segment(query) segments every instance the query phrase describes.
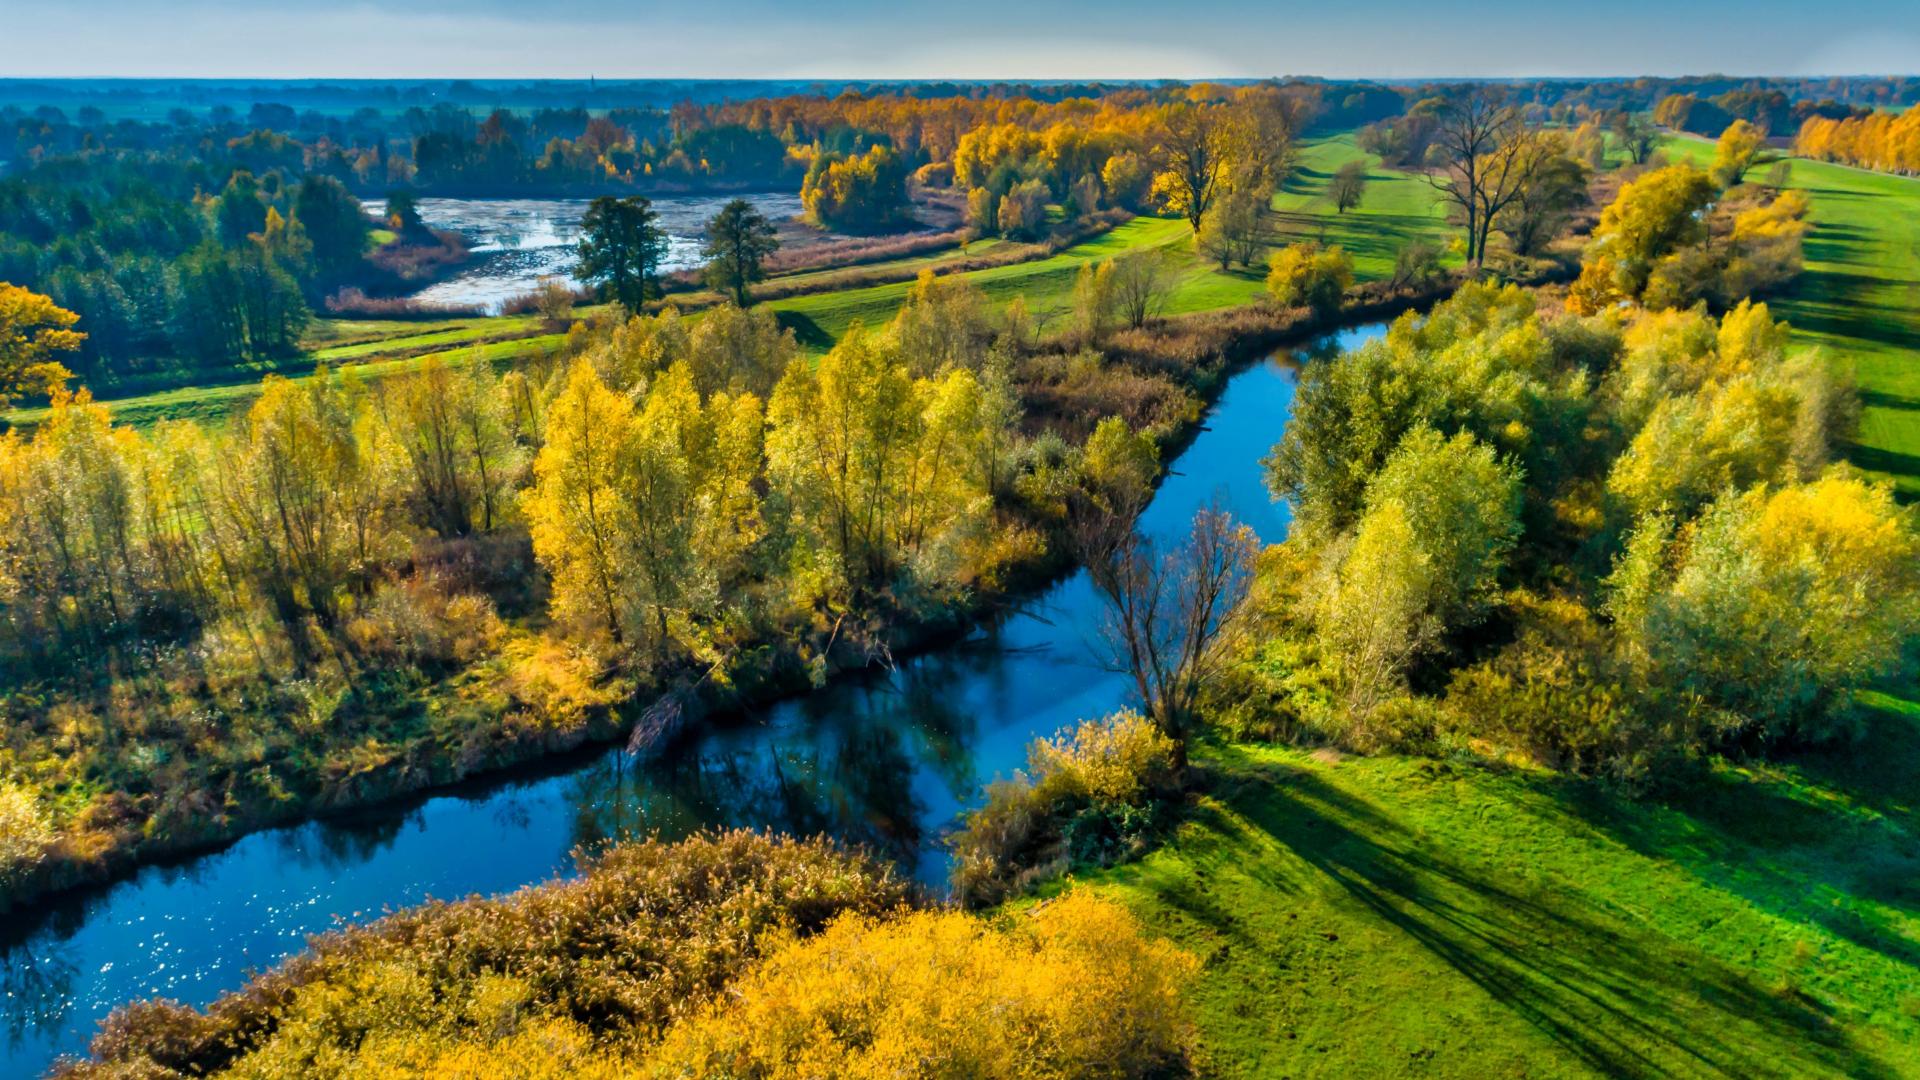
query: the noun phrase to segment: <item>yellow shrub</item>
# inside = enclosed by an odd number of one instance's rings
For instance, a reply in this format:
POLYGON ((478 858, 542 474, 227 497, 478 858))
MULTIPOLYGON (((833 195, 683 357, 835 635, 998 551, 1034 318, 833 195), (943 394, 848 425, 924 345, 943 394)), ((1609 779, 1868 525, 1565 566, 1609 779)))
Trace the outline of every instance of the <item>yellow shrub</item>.
POLYGON ((35 794, 27 788, 16 784, 0 782, 0 885, 38 862, 53 839, 51 823, 35 794))
POLYGON ((1070 733, 1034 742, 1029 749, 1029 766, 1044 797, 1078 795, 1097 802, 1131 803, 1172 768, 1175 745, 1153 722, 1130 709, 1099 720, 1086 720, 1070 733))
POLYGON ((1149 940, 1124 907, 1076 891, 1002 927, 956 912, 919 912, 884 920, 844 917, 815 938, 788 945, 738 982, 718 1006, 671 1029, 654 1057, 652 1075, 660 1077, 1133 1077, 1163 1072, 1183 1057, 1187 1032, 1180 992, 1198 964, 1168 943, 1149 940))

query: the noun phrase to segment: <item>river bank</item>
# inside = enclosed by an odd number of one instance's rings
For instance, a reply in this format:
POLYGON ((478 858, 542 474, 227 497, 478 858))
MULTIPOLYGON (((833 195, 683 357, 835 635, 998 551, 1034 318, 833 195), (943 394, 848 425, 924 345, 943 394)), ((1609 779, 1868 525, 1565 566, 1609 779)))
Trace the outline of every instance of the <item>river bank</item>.
MULTIPOLYGON (((901 634, 889 662, 848 665, 823 690, 793 697, 788 687, 716 712, 643 765, 623 748, 639 703, 601 715, 566 744, 517 744, 450 793, 421 769, 357 786, 352 801, 304 824, 198 846, 205 854, 136 871, 125 863, 117 886, 69 894, 14 919, 3 965, 32 973, 41 991, 16 998, 16 1014, 54 1009, 40 1053, 76 1048, 87 1018, 130 998, 162 994, 190 999, 232 984, 226 972, 272 961, 316 928, 425 897, 497 891, 566 871, 571 848, 623 835, 741 824, 803 834, 827 832, 887 853, 928 881, 944 881, 945 857, 938 832, 975 798, 983 780, 1021 766, 1026 742, 1080 716, 1109 711, 1124 700, 1126 683, 1089 652, 1100 608, 1089 584, 1056 555, 1006 591, 901 634), (155 919, 165 925, 151 939, 139 933, 155 919)), ((1168 454, 1203 437, 1227 447, 1207 457, 1240 460, 1234 482, 1271 539, 1284 530, 1284 512, 1267 503, 1256 459, 1277 436, 1291 395, 1291 373, 1270 366, 1233 368, 1221 358, 1200 391, 1217 411, 1168 435, 1168 454), (1233 385, 1264 396, 1230 408, 1233 385)), ((1146 526, 1163 532, 1181 527, 1225 474, 1224 465, 1171 470, 1146 526)), ((1354 317, 1388 313, 1378 300, 1353 308, 1354 317)), ((1303 320, 1295 330, 1304 340, 1320 330, 1303 320)), ((155 844, 141 849, 142 862, 161 854, 155 844)))

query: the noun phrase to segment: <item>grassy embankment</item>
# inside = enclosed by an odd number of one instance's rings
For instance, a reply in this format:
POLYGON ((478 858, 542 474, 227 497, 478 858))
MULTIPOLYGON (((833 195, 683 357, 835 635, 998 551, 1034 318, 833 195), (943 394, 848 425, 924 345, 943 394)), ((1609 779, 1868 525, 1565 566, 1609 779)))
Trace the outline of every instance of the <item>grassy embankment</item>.
MULTIPOLYGON (((1183 946, 1209 958, 1195 998, 1209 1069, 1223 1076, 1312 1075, 1538 1076, 1665 1075, 1890 1077, 1920 1075, 1920 736, 1920 705, 1881 695, 1864 743, 1762 764, 1721 763, 1699 782, 1660 798, 1628 799, 1535 773, 1391 756, 1361 760, 1234 744, 1202 753, 1212 783, 1176 840, 1141 863, 1092 876, 1183 946)), ((1796 160, 1793 182, 1814 198, 1806 275, 1773 306, 1803 340, 1856 365, 1868 411, 1852 459, 1915 494, 1920 485, 1920 241, 1920 182, 1796 160)), ((1704 157, 1711 145, 1687 139, 1669 150, 1704 157)))
MULTIPOLYGON (((269 366, 226 372, 217 380, 172 386, 164 374, 146 385, 134 381, 98 392, 122 423, 145 424, 167 419, 219 420, 254 399, 262 374, 305 375, 317 363, 351 367, 369 381, 413 370, 430 357, 457 364, 480 358, 504 366, 558 347, 565 335, 543 332, 532 315, 424 321, 318 319, 308 338, 309 355, 269 366)), ((1312 141, 1304 148, 1297 173, 1274 198, 1273 232, 1278 240, 1316 239, 1346 246, 1355 254, 1357 275, 1361 281, 1389 278, 1396 251, 1415 236, 1444 242, 1447 233, 1430 188, 1416 178, 1376 168, 1362 206, 1338 215, 1323 192, 1334 169, 1358 153, 1347 136, 1312 141)), ((1165 250, 1173 265, 1173 281, 1164 310, 1171 315, 1244 305, 1263 294, 1264 267, 1223 272, 1196 256, 1185 222, 1141 217, 1051 256, 967 273, 996 304, 1022 296, 1036 319, 1057 327, 1070 307, 1074 279, 1080 267, 1137 247, 1165 250)), ((903 282, 806 294, 768 302, 810 350, 825 351, 856 319, 869 326, 885 325, 904 302, 910 284, 903 282)), ((998 242, 981 240, 964 253, 957 249, 857 267, 860 273, 918 270, 984 254, 998 242)), ((815 270, 774 279, 784 284, 828 284, 844 270, 815 270)), ((20 409, 9 420, 32 424, 44 410, 20 409)))

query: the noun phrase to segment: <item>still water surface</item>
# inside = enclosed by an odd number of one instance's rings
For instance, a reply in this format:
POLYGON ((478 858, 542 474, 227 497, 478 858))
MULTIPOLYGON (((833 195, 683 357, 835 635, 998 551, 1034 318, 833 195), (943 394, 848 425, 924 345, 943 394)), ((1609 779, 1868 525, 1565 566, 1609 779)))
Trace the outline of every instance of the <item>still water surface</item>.
MULTIPOLYGON (((172 867, 149 867, 110 888, 66 897, 38 912, 14 913, 0 933, 0 1077, 34 1075, 60 1053, 81 1053, 101 1017, 129 1000, 162 995, 199 1006, 302 946, 308 935, 427 899, 498 893, 570 872, 573 847, 650 831, 673 837, 706 826, 753 826, 804 834, 829 833, 889 854, 923 882, 943 884, 949 862, 940 840, 963 809, 977 804, 985 782, 1020 769, 1030 740, 1128 703, 1130 679, 1104 667, 1096 640, 1102 606, 1084 573, 1075 574, 953 646, 902 663, 895 671, 839 680, 818 693, 769 706, 739 722, 691 735, 663 759, 638 766, 620 749, 601 750, 529 775, 488 781, 414 802, 247 836, 222 850, 172 867)), ((1279 438, 1293 402, 1295 355, 1281 355, 1235 374, 1198 437, 1177 460, 1142 521, 1149 534, 1171 540, 1183 534, 1196 510, 1218 495, 1268 543, 1283 538, 1289 512, 1267 496, 1259 460, 1279 438)), ((1373 325, 1344 332, 1307 352, 1351 348, 1384 330, 1373 325)))
MULTIPOLYGON (((411 294, 422 303, 480 307, 495 314, 504 302, 531 292, 543 277, 567 278, 575 262, 580 223, 590 199, 482 199, 422 198, 418 204, 422 220, 429 226, 458 233, 465 238, 475 259, 454 276, 411 294)), ((755 194, 747 195, 665 195, 651 198, 661 226, 668 235, 668 249, 662 264, 663 273, 701 266, 700 250, 706 224, 731 198, 746 197, 770 220, 777 222, 799 215, 802 208, 797 194, 755 194)), ((369 213, 384 213, 384 201, 367 202, 369 213)))

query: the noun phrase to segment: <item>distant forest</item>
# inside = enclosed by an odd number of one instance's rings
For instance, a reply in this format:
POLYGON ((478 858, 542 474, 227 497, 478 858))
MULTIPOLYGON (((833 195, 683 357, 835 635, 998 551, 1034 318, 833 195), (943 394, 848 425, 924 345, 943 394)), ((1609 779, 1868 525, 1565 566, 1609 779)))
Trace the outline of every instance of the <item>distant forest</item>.
MULTIPOLYGON (((1367 128, 1365 143, 1386 157, 1420 168, 1425 122, 1445 85, 1301 80, 1227 83, 868 84, 775 82, 335 82, 0 80, 0 278, 46 294, 81 315, 88 335, 80 365, 91 381, 172 358, 197 366, 229 366, 296 354, 311 313, 342 289, 391 294, 464 256, 458 237, 435 234, 406 212, 375 223, 357 200, 397 194, 473 196, 800 190, 817 225, 852 232, 884 231, 908 221, 906 185, 961 186, 980 204, 974 216, 1019 233, 1051 203, 1136 209, 1180 202, 1145 190, 1151 162, 1140 132, 1166 109, 1253 94, 1266 101, 1275 134, 1367 128)), ((1540 121, 1567 123, 1646 114, 1671 127, 1714 137, 1738 118, 1777 138, 1791 137, 1805 121, 1846 122, 1920 101, 1916 78, 1752 79, 1512 80, 1500 92, 1540 121)), ((1196 222, 1205 200, 1187 200, 1196 222)))

